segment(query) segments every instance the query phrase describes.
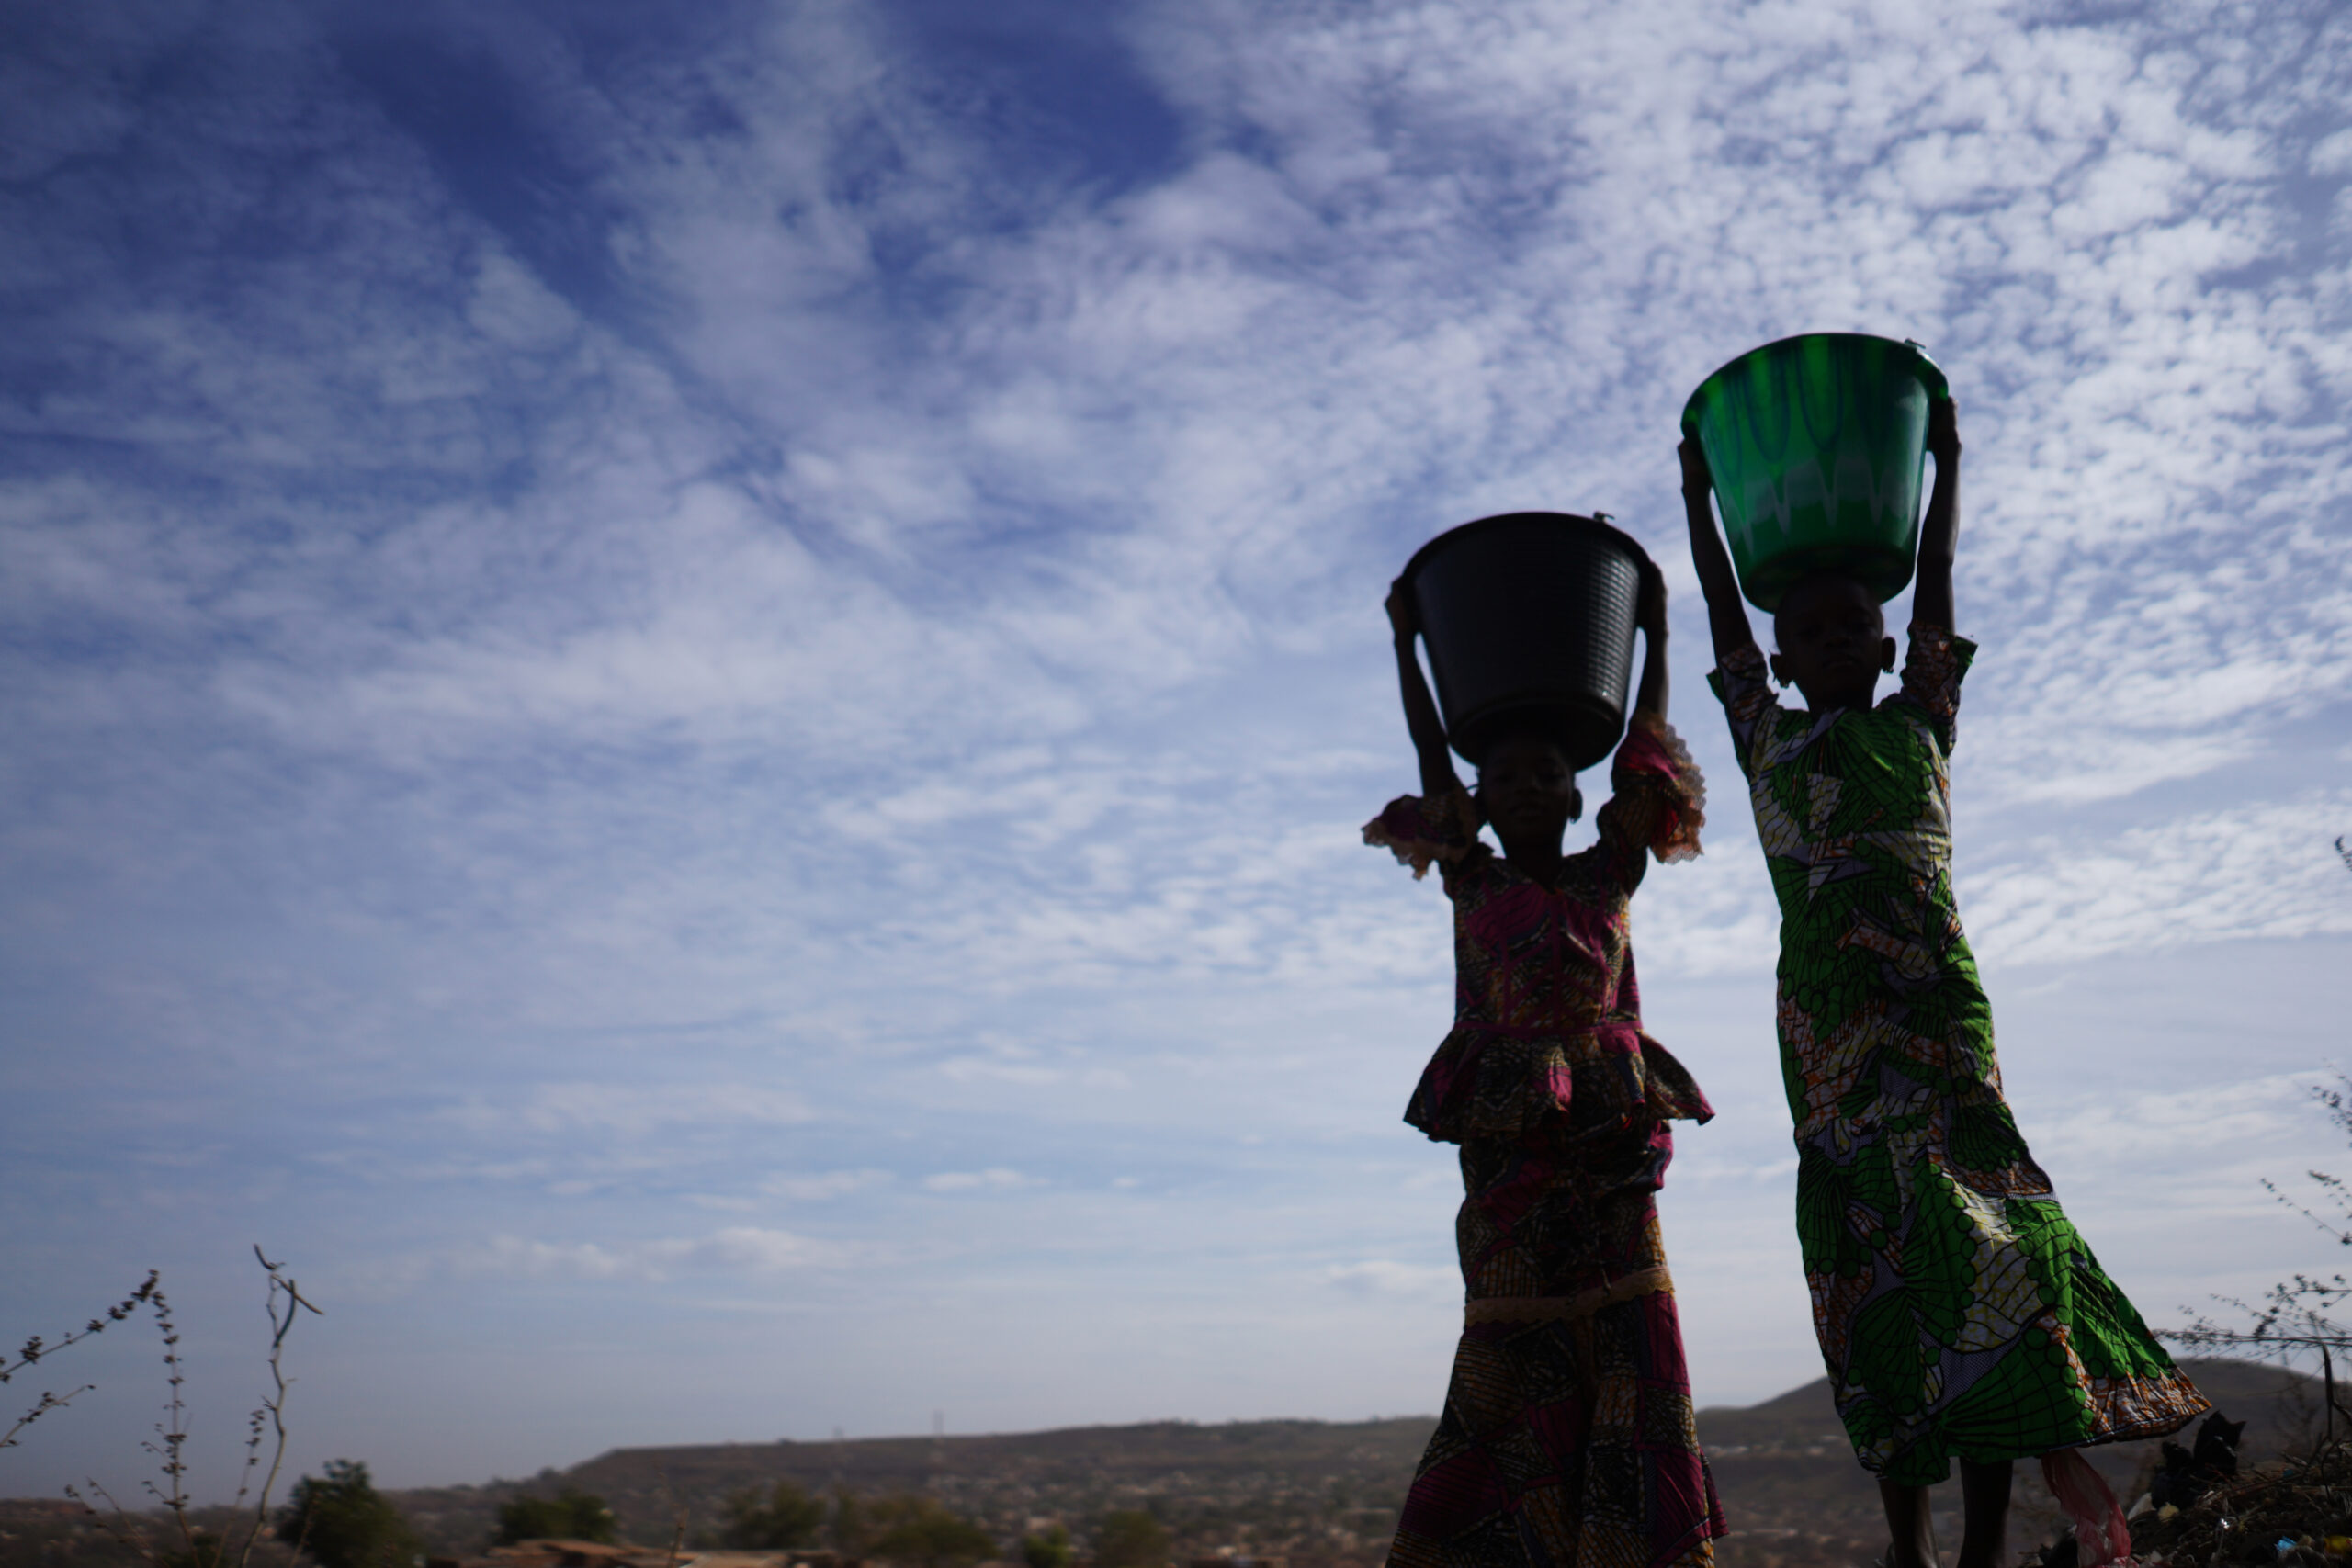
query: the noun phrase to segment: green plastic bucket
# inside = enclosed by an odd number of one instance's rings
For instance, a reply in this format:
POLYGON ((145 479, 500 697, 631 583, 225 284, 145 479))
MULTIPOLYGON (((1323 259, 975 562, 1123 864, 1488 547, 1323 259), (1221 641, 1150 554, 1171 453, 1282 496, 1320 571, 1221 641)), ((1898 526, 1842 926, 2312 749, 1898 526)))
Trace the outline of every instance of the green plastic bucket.
POLYGON ((1949 396, 1944 375, 1918 344, 1857 333, 1818 333, 1790 337, 1752 350, 1719 368, 1690 396, 1681 426, 1701 442, 1712 474, 1737 577, 1746 597, 1759 609, 1772 612, 1790 585, 1816 571, 1835 570, 1857 576, 1884 603, 1910 581, 1916 555, 1928 401, 1949 396))

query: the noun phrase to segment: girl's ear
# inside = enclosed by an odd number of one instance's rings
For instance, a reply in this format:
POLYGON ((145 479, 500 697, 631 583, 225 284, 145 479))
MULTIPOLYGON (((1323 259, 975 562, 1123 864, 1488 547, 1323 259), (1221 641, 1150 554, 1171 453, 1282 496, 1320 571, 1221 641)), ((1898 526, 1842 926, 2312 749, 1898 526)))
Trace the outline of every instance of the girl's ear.
POLYGON ((1572 785, 1569 797, 1567 815, 1567 821, 1574 822, 1579 820, 1583 807, 1583 796, 1579 787, 1572 785))
POLYGON ((1775 683, 1784 689, 1791 685, 1791 681, 1785 671, 1781 656, 1776 652, 1769 656, 1769 669, 1775 683))
POLYGON ((1882 638, 1882 668, 1884 672, 1893 673, 1896 668, 1896 640, 1890 636, 1882 638))

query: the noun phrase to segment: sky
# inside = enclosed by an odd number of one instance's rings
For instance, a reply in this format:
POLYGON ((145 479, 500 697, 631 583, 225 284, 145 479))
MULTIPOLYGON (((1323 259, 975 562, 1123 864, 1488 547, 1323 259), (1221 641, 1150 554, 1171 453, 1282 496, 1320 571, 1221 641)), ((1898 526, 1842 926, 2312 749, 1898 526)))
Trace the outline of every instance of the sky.
MULTIPOLYGON (((1677 495, 1677 413, 1707 372, 1756 343, 1814 329, 1917 338, 1950 372, 1967 451, 1958 618, 1977 642, 1954 762, 1958 886, 2022 1129, 2107 1267, 2157 1325, 2341 1255, 2259 1185, 2352 1160, 2306 1092, 2343 1056, 2352 884, 2332 841, 2352 829, 2352 14, 2328 4, 1444 3, 447 0, 385 6, 97 0, 0 11, 0 1337, 56 1336, 160 1268, 185 1339, 198 1495, 226 1495, 264 1368, 260 1244, 322 1308, 288 1347, 295 1466, 350 1456, 397 1485, 526 1474, 623 1445, 1436 1411, 1459 1321, 1453 1155, 1398 1120, 1452 1010, 1448 908, 1357 831, 1413 779, 1380 600, 1411 550, 1450 525, 1506 509, 1607 510, 1666 564, 1676 720, 1712 782, 1705 855, 1650 873, 1634 919, 1650 1030, 1695 1070, 1721 1114, 1685 1134, 1661 1203, 1701 1404, 1748 1404, 1820 1375, 1792 1231, 1793 1160, 1770 1021, 1776 918, 1720 715, 1677 495)), ((123 1325, 7 1387, 99 1385, 0 1453, 0 1495, 96 1478, 135 1497, 164 1387, 153 1334, 123 1325)))

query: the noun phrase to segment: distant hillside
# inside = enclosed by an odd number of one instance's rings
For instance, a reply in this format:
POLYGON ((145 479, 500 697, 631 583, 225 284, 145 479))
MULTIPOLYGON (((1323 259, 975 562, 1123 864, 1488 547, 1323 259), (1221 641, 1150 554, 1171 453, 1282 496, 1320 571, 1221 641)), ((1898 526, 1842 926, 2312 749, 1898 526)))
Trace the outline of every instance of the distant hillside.
MULTIPOLYGON (((1230 1551, 1290 1557, 1295 1568, 1380 1568, 1400 1502, 1434 1419, 1427 1416, 1357 1423, 1276 1421, 1206 1425, 1170 1422, 982 1437, 910 1438, 617 1450, 561 1472, 550 1470, 529 1481, 391 1493, 436 1551, 470 1554, 489 1541, 501 1501, 572 1484, 605 1497, 626 1539, 666 1544, 683 1506, 692 1537, 711 1540, 729 1493, 786 1478, 812 1491, 926 1492, 976 1520, 1007 1548, 1048 1521, 1066 1522, 1083 1547, 1107 1509, 1145 1506, 1170 1526, 1177 1560, 1230 1551)), ((1707 1408, 1698 1419, 1735 1533, 1718 1551, 1724 1568, 1863 1568, 1885 1543, 1875 1487, 1853 1460, 1820 1381, 1754 1406, 1707 1408)), ((2253 1461, 2308 1443, 2319 1403, 2313 1380, 2249 1362, 2199 1360, 2184 1364, 2224 1413, 2248 1423, 2245 1456, 2253 1461)), ((129 1561, 85 1521, 46 1504, 0 1505, 0 1568, 126 1568, 129 1561)), ((2025 1547, 2055 1527, 2032 1466, 2020 1467, 2017 1546, 2025 1547)), ((2091 1451, 2127 1502, 2155 1444, 2091 1451)), ((1956 1546, 1956 1521, 1942 1521, 1939 1537, 1956 1546)))
POLYGON ((1172 1528, 1180 1556, 1229 1545, 1378 1564, 1395 1522, 1395 1510, 1435 1420, 1431 1416, 1355 1423, 1275 1421, 1204 1425, 1171 1422, 980 1437, 912 1438, 618 1450, 523 1487, 448 1489, 401 1494, 401 1501, 439 1545, 476 1544, 494 1521, 495 1504, 518 1490, 549 1493, 565 1483, 596 1493, 612 1504, 625 1532, 639 1540, 667 1539, 677 1498, 697 1529, 716 1530, 724 1497, 742 1487, 786 1478, 813 1491, 842 1486, 857 1492, 923 1491, 940 1498, 1010 1544, 1039 1520, 1063 1519, 1083 1540, 1104 1511, 1148 1506, 1172 1528))
MULTIPOLYGON (((402 1493, 400 1499, 438 1546, 473 1549, 488 1537, 497 1502, 524 1490, 548 1493, 567 1483, 605 1495, 632 1539, 667 1540, 677 1500, 696 1530, 714 1530, 728 1493, 783 1477, 815 1491, 841 1485, 864 1493, 921 1489, 974 1517, 1009 1545, 1038 1520, 1063 1519, 1082 1540, 1107 1508, 1148 1506, 1171 1526, 1180 1559, 1227 1548, 1376 1568, 1433 1416, 1357 1423, 1281 1421, 1204 1425, 1170 1422, 981 1437, 910 1438, 619 1450, 528 1483, 402 1493)), ((1822 1380, 1756 1405, 1702 1410, 1700 1427, 1736 1533, 1721 1553, 1726 1568, 1792 1568, 1870 1562, 1883 1542, 1876 1489, 1852 1459, 1822 1380)), ((2312 1379, 2250 1362, 2199 1360, 2183 1364, 2222 1410, 2247 1422, 2246 1457, 2273 1455, 2305 1434, 2319 1406, 2312 1379)), ((2054 1523, 2029 1465, 2019 1474, 2019 1544, 2054 1523)), ((2120 1494, 2132 1485, 2153 1443, 2092 1451, 2120 1494)))

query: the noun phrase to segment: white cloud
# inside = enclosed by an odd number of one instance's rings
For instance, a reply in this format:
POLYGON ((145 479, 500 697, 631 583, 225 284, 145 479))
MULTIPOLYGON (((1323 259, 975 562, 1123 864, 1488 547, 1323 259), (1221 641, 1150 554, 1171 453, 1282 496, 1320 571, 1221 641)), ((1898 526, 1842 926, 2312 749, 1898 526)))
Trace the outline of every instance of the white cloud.
POLYGON ((537 1085, 514 1104, 473 1100, 442 1112, 445 1119, 482 1133, 510 1130, 546 1134, 575 1133, 644 1137, 663 1132, 723 1127, 783 1127, 814 1121, 816 1113, 795 1093, 758 1086, 718 1083, 686 1086, 655 1086, 557 1082, 537 1085))
POLYGON ((504 1235, 455 1256, 450 1265, 459 1273, 513 1279, 660 1282, 678 1273, 769 1275, 840 1268, 854 1256, 850 1248, 779 1230, 752 1226, 732 1226, 701 1236, 609 1242, 560 1242, 504 1235))
POLYGON ((2289 1132, 2301 1130, 2310 1074, 2268 1075, 2249 1081, 2188 1091, 2132 1090, 2101 1104, 2078 1106, 2063 1117, 2044 1118, 2038 1135, 2068 1148, 2079 1160, 2117 1159, 2154 1145, 2165 1148, 2177 1157, 2221 1148, 2241 1156, 2278 1145, 2289 1132))
POLYGON ((767 1273, 807 1268, 821 1268, 840 1262, 847 1255, 842 1247, 775 1229, 736 1225, 700 1238, 671 1240, 653 1244, 645 1249, 645 1256, 681 1269, 767 1273))
POLYGON ((2307 168, 2314 176, 2341 178, 2352 175, 2352 127, 2333 131, 2313 142, 2307 158, 2307 168))
POLYGON ((775 1175, 761 1183, 762 1192, 798 1201, 824 1201, 886 1186, 894 1179, 888 1171, 868 1168, 832 1171, 810 1175, 775 1175))
POLYGON ((2352 933, 2352 886, 2330 843, 2339 825, 2352 823, 2352 795, 2332 793, 2179 818, 2102 839, 2085 837, 2033 841, 2010 863, 1970 876, 1960 890, 1973 944, 1988 958, 2064 963, 2109 952, 2143 951, 2228 940, 2352 933))
POLYGON ((1040 1179, 1006 1168, 992 1167, 979 1171, 938 1173, 924 1179, 922 1185, 927 1190, 943 1193, 978 1191, 1003 1192, 1040 1185, 1040 1179))
POLYGON ((1427 1296, 1458 1292, 1462 1285, 1458 1270, 1438 1267, 1404 1263, 1389 1259, 1370 1259, 1350 1264, 1332 1266, 1324 1270, 1323 1279, 1332 1286, 1355 1295, 1427 1296))
POLYGON ((591 1243, 556 1243, 502 1235, 476 1253, 462 1258, 456 1266, 464 1272, 536 1279, 605 1280, 650 1277, 650 1270, 630 1249, 612 1249, 591 1243))

